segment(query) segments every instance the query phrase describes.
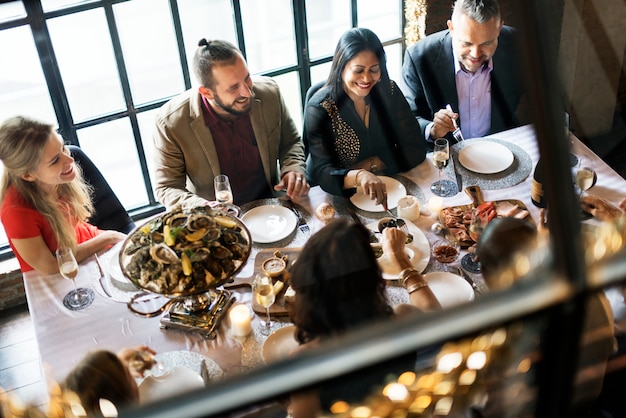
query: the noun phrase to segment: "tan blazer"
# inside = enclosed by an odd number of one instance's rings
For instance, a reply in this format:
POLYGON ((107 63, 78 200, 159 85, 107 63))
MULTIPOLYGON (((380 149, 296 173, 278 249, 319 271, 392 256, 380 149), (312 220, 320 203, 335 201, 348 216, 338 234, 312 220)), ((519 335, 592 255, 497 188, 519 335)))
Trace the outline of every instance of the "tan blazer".
MULTIPOLYGON (((212 135, 205 123, 202 112, 201 97, 196 88, 187 91, 167 102, 159 111, 156 117, 156 126, 153 135, 155 150, 155 191, 157 199, 169 209, 178 204, 189 207, 207 204, 205 200, 215 200, 213 178, 220 173, 220 165, 212 135)), ((305 174, 305 163, 304 148, 300 135, 288 111, 275 81, 266 77, 253 77, 253 89, 256 95, 252 103, 250 116, 267 182, 271 189, 277 184, 284 173, 290 170, 305 174)))

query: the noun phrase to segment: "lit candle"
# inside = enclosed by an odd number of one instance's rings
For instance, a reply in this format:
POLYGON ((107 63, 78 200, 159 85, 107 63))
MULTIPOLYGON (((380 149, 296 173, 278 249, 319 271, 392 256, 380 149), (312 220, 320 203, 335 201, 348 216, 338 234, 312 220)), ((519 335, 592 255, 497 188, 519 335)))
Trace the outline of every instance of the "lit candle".
POLYGON ((229 317, 231 325, 231 333, 233 336, 242 337, 248 336, 252 332, 251 323, 251 316, 250 309, 246 305, 240 304, 232 307, 229 313, 229 317))
POLYGON ((433 217, 438 217, 440 212, 443 207, 443 199, 438 196, 434 196, 430 198, 428 202, 428 206, 430 210, 433 217))

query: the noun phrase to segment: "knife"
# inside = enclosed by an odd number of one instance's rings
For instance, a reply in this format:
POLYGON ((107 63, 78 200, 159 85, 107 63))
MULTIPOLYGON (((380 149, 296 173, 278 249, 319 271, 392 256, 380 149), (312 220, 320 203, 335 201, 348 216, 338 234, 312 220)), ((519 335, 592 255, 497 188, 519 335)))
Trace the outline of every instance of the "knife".
POLYGON ((450 159, 452 164, 456 179, 458 191, 457 193, 459 193, 463 190, 463 186, 461 173, 457 170, 456 164, 452 155, 450 159))
POLYGON ((101 287, 106 296, 111 297, 113 296, 111 294, 107 287, 106 280, 105 281, 106 276, 103 268, 102 267, 98 257, 94 252, 94 257, 99 270, 100 275, 99 280, 101 287))

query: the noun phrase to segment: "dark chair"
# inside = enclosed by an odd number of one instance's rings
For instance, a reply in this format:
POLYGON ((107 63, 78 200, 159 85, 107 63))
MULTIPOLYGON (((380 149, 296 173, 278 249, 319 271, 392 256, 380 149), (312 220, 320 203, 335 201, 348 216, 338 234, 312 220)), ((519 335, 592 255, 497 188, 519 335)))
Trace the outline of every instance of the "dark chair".
MULTIPOLYGON (((303 128, 302 139, 304 144, 305 150, 306 166, 307 168, 306 173, 307 181, 311 187, 312 187, 318 184, 310 168, 313 165, 311 165, 306 132, 306 123, 304 123, 303 128)), ((306 111, 307 105, 311 97, 322 87, 323 87, 326 82, 325 80, 314 83, 307 91, 305 96, 304 107, 304 117, 306 120, 306 111)))
POLYGON ((128 233, 135 228, 135 224, 117 197, 100 171, 79 146, 69 145, 68 148, 77 164, 81 167, 85 179, 93 188, 93 199, 95 211, 89 221, 93 225, 104 230, 116 230, 124 233, 128 233))

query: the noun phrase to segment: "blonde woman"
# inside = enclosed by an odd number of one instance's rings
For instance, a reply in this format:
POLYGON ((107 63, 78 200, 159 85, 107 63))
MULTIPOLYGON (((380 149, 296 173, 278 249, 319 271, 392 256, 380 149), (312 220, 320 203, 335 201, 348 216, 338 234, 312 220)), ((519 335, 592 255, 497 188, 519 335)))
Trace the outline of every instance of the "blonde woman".
POLYGON ((73 249, 78 262, 111 245, 124 239, 125 235, 116 231, 103 231, 86 222, 94 210, 90 197, 91 189, 84 181, 80 169, 74 162, 62 139, 55 131, 52 125, 22 116, 15 116, 0 124, 0 158, 4 167, 0 190, 0 218, 12 249, 20 264, 22 272, 34 270, 42 274, 54 274, 59 272, 54 253, 62 245, 73 249))

